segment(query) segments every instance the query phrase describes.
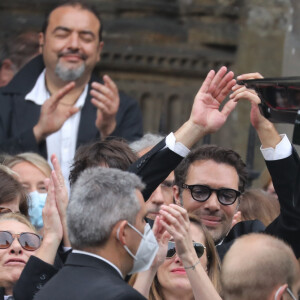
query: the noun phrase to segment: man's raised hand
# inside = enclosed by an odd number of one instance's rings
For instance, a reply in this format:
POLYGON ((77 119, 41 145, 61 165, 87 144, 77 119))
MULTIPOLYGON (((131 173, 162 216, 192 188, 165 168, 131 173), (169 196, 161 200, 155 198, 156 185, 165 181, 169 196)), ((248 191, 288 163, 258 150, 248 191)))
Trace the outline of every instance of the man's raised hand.
MULTIPOLYGON (((266 148, 270 147, 275 148, 277 144, 281 141, 281 137, 279 135, 273 124, 268 120, 260 113, 258 105, 261 103, 261 100, 253 89, 249 89, 244 86, 240 85, 236 85, 232 88, 233 92, 230 96, 231 100, 235 102, 239 102, 241 100, 245 100, 250 102, 251 106, 250 119, 251 123, 256 130, 262 144, 262 148, 266 148)), ((242 80, 255 79, 263 78, 261 74, 257 73, 247 73, 249 74, 244 74, 237 77, 238 80, 242 80)))
POLYGON ((205 134, 215 132, 221 128, 227 119, 229 115, 236 105, 233 101, 228 101, 220 111, 220 106, 223 102, 229 93, 236 82, 233 78, 235 73, 231 72, 227 72, 227 67, 223 67, 216 73, 212 69, 208 74, 202 85, 199 90, 195 98, 190 118, 191 121, 199 126, 204 130, 205 134))
POLYGON ((183 124, 175 133, 176 141, 180 142, 188 148, 190 148, 203 137, 207 134, 215 132, 221 128, 236 105, 235 101, 229 100, 220 111, 220 107, 232 88, 236 83, 233 72, 227 72, 227 67, 223 67, 216 73, 212 69, 207 76, 194 99, 192 110, 188 121, 183 124))

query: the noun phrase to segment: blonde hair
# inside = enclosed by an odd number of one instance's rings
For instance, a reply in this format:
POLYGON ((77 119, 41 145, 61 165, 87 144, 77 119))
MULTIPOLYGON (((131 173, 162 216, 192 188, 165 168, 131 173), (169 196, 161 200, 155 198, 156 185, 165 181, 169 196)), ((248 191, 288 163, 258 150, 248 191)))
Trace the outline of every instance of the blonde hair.
POLYGON ((35 228, 27 218, 27 217, 20 213, 3 213, 5 214, 0 214, 0 223, 3 220, 14 220, 27 226, 35 233, 38 234, 37 230, 35 228))
POLYGON ((0 165, 0 170, 6 173, 10 176, 17 180, 18 176, 18 174, 9 167, 5 165, 1 164, 0 165))
POLYGON ((48 163, 43 157, 38 154, 29 152, 27 152, 19 154, 7 159, 3 164, 11 168, 12 168, 16 165, 23 162, 27 162, 31 164, 37 168, 48 178, 51 174, 52 169, 48 163))

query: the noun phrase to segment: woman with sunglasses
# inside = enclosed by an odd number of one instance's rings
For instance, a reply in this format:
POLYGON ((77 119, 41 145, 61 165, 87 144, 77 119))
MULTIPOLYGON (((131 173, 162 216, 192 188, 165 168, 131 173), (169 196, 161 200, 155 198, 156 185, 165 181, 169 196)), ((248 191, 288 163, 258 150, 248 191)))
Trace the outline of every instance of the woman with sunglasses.
POLYGON ((220 288, 219 283, 219 263, 213 240, 205 228, 201 224, 195 216, 189 216, 184 208, 172 204, 168 206, 163 205, 160 211, 159 219, 153 229, 156 233, 158 241, 161 246, 160 252, 150 270, 139 274, 133 286, 146 297, 151 300, 194 299, 208 300, 221 299, 218 293, 220 288), (166 249, 162 252, 163 244, 167 245, 166 249), (165 239, 169 239, 166 244, 165 239), (147 283, 152 282, 152 284, 147 283))
POLYGON ((14 286, 25 266, 30 256, 34 254, 41 244, 41 238, 37 233, 35 229, 25 216, 18 213, 8 213, 0 215, 0 288, 0 300, 3 300, 5 295, 12 295, 14 286))

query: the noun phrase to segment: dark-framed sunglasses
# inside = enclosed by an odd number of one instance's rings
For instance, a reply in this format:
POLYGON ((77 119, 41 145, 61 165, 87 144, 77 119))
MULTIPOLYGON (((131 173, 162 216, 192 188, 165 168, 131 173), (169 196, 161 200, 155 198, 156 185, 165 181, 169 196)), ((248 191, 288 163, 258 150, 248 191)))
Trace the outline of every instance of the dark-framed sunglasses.
POLYGON ((11 213, 12 213, 12 210, 8 208, 0 207, 0 214, 11 213))
MULTIPOLYGON (((172 258, 176 253, 175 242, 171 241, 169 241, 168 244, 168 250, 166 256, 166 258, 172 258)), ((200 258, 203 254, 206 247, 202 244, 201 243, 193 242, 193 245, 194 247, 198 258, 200 258)))
POLYGON ((225 188, 215 189, 208 187, 210 186, 202 185, 190 185, 182 184, 182 188, 187 189, 189 189, 191 193, 193 199, 199 202, 204 202, 209 199, 210 195, 211 196, 212 192, 216 192, 218 200, 222 205, 232 205, 241 194, 242 193, 238 191, 233 189, 225 188))
POLYGON ((18 234, 13 234, 7 231, 0 231, 0 249, 5 249, 10 247, 16 237, 22 248, 28 251, 34 251, 38 249, 40 247, 42 238, 38 235, 34 233, 26 232, 25 232, 18 234))

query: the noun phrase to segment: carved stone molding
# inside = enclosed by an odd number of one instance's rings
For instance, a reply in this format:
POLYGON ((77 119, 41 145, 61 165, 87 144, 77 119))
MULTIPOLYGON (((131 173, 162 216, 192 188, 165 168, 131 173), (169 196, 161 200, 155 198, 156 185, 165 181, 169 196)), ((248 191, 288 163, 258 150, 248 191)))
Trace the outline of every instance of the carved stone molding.
POLYGON ((153 46, 148 47, 140 46, 133 47, 129 46, 115 46, 111 45, 104 48, 102 53, 100 66, 101 70, 115 70, 131 72, 138 72, 166 74, 173 76, 201 76, 205 76, 210 69, 217 69, 224 65, 231 67, 234 61, 234 53, 227 51, 223 51, 211 49, 206 49, 192 50, 185 47, 178 48, 153 46))

